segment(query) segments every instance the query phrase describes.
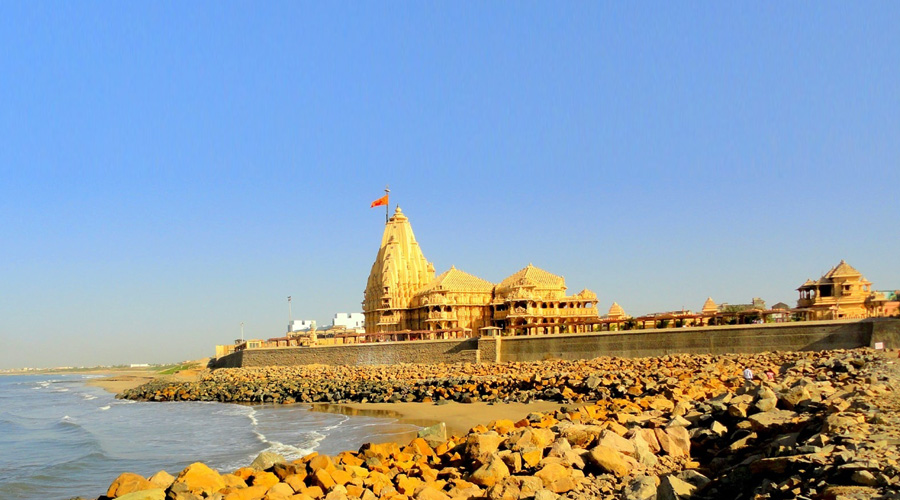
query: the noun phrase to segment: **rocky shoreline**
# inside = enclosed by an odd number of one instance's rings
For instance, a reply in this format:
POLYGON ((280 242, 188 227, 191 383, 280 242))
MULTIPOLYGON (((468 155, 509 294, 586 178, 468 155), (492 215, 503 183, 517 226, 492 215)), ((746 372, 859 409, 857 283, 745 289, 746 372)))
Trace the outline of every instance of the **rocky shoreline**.
POLYGON ((314 454, 291 462, 264 453, 249 467, 222 475, 197 462, 174 477, 162 472, 150 478, 125 473, 114 481, 105 498, 191 500, 200 498, 294 500, 487 498, 492 500, 617 498, 635 500, 700 498, 807 499, 900 498, 900 381, 896 354, 863 349, 849 351, 801 352, 719 356, 668 356, 656 358, 475 365, 364 367, 306 367, 217 370, 192 383, 150 382, 123 395, 132 399, 300 402, 395 401, 492 401, 543 399, 568 403, 568 408, 546 413, 533 413, 521 421, 500 420, 476 427, 463 436, 447 436, 441 425, 426 429, 410 444, 372 444, 331 457, 314 454), (740 373, 748 367, 758 374, 770 369, 777 373, 775 380, 744 381, 740 373))
POLYGON ((700 379, 707 385, 697 388, 698 397, 739 383, 742 370, 749 367, 757 374, 812 357, 809 352, 780 352, 750 355, 715 356, 711 355, 674 355, 640 359, 600 357, 591 360, 524 362, 493 364, 447 364, 371 366, 358 367, 313 365, 306 366, 222 369, 204 373, 195 381, 178 381, 159 379, 121 393, 122 398, 146 401, 208 401, 254 403, 296 403, 455 402, 527 402, 538 400, 571 403, 617 398, 655 395, 665 392, 670 385, 685 379, 700 379))

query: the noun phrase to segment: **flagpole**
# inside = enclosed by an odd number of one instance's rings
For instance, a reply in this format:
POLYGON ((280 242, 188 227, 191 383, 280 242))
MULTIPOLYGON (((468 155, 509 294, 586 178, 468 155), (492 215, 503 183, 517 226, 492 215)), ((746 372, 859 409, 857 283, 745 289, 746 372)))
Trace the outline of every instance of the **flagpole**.
MULTIPOLYGON (((389 202, 385 204, 386 210, 386 226, 389 221, 389 202)), ((390 190, 389 189, 389 185, 386 185, 385 191, 386 195, 387 198, 389 195, 390 190)))

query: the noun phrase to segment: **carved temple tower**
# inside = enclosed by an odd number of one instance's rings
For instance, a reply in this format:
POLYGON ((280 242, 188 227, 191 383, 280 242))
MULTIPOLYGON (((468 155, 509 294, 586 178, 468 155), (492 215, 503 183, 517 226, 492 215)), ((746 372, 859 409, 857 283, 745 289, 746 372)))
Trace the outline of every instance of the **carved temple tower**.
POLYGON ((364 295, 363 308, 367 338, 375 340, 441 339, 500 332, 505 335, 526 335, 568 332, 575 333, 591 331, 599 321, 596 294, 587 289, 568 297, 564 278, 530 265, 496 285, 454 267, 436 277, 433 264, 427 261, 414 237, 409 220, 398 207, 386 224, 380 248, 370 273, 364 295))
POLYGON ((434 265, 426 260, 415 238, 408 219, 402 212, 398 206, 394 214, 386 224, 380 248, 371 269, 364 295, 363 307, 366 332, 386 332, 413 329, 414 325, 409 324, 411 319, 407 313, 414 295, 431 282, 435 277, 434 265))

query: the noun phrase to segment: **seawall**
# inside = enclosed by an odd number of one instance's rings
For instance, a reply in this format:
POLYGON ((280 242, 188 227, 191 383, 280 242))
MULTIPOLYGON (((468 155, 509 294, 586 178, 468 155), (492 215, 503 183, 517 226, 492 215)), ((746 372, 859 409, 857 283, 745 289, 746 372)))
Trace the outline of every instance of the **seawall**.
POLYGON ((745 325, 691 328, 636 330, 625 332, 612 332, 511 337, 486 337, 478 339, 375 343, 330 346, 269 348, 240 351, 223 357, 213 362, 214 367, 286 366, 309 364, 344 365, 369 365, 407 363, 504 362, 552 359, 590 359, 598 356, 635 357, 658 356, 677 353, 699 354, 753 353, 771 351, 798 351, 873 347, 880 341, 887 349, 900 348, 900 319, 876 319, 803 322, 761 325, 745 325))
POLYGON ((311 364, 342 365, 368 365, 410 363, 435 363, 480 362, 478 339, 448 340, 405 342, 391 342, 325 346, 266 348, 239 351, 220 358, 212 364, 216 368, 248 367, 257 366, 289 366, 311 364))

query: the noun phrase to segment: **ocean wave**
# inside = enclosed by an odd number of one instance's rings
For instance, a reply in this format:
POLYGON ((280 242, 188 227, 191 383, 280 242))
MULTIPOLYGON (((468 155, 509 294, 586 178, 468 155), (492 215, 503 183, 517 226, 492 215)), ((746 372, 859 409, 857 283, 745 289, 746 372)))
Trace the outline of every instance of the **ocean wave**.
POLYGON ((350 417, 348 416, 342 415, 338 415, 338 417, 344 418, 334 425, 323 427, 323 430, 328 431, 333 430, 339 427, 350 419, 350 417))
POLYGON ((254 429, 255 430, 252 430, 253 433, 260 442, 264 444, 269 442, 264 434, 261 433, 254 429))
POLYGON ((286 459, 290 460, 303 457, 313 452, 315 448, 311 449, 303 448, 279 442, 280 441, 268 441, 269 447, 264 450, 265 451, 276 453, 282 456, 286 459))
POLYGON ((63 470, 67 474, 71 475, 76 472, 91 468, 94 462, 108 462, 113 458, 111 457, 95 446, 90 446, 94 450, 54 465, 54 470, 58 472, 63 470))
POLYGON ((90 394, 81 394, 83 399, 88 401, 93 400, 97 398, 98 397, 90 394))
POLYGON ((72 429, 76 429, 87 434, 90 434, 75 418, 65 415, 56 424, 57 427, 63 430, 72 429))
POLYGON ((110 405, 107 405, 97 408, 102 411, 108 410, 112 407, 110 405))
POLYGON ((4 417, 0 417, 0 430, 5 433, 15 432, 20 430, 24 428, 21 424, 13 420, 4 417))
POLYGON ((326 438, 326 435, 316 431, 312 431, 308 434, 313 437, 304 443, 310 448, 311 452, 318 448, 319 444, 326 438))

